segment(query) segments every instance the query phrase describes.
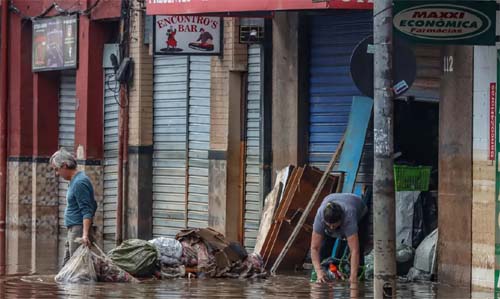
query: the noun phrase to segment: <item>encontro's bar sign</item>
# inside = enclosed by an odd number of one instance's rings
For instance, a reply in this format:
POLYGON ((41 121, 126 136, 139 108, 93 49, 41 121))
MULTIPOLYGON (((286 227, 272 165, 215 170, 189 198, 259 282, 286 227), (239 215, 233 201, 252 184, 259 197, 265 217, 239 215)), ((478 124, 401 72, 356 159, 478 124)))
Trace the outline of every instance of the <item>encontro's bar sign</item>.
POLYGON ((218 17, 179 15, 155 15, 154 34, 154 50, 155 54, 172 55, 176 54, 183 55, 189 54, 202 55, 219 55, 221 51, 222 18, 218 17))
POLYGON ((279 1, 275 0, 147 0, 146 5, 146 12, 148 15, 181 14, 228 13, 226 12, 246 12, 265 11, 296 10, 329 9, 327 8, 340 9, 373 9, 373 0, 326 0, 321 2, 317 2, 312 0, 283 0, 279 1))
POLYGON ((395 32, 417 42, 423 42, 439 44, 494 45, 495 41, 496 11, 496 1, 466 1, 444 2, 439 3, 427 1, 394 1, 394 14, 393 21, 395 32))

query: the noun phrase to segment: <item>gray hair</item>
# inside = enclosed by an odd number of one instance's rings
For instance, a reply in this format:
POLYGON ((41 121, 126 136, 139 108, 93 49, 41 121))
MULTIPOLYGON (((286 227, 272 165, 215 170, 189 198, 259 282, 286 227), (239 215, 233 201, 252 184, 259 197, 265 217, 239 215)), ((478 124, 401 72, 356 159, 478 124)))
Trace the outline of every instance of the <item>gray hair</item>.
POLYGON ((72 154, 65 149, 65 148, 61 147, 58 151, 54 153, 50 159, 50 163, 55 166, 55 167, 60 168, 64 165, 69 169, 76 169, 77 167, 77 162, 73 154, 72 154))

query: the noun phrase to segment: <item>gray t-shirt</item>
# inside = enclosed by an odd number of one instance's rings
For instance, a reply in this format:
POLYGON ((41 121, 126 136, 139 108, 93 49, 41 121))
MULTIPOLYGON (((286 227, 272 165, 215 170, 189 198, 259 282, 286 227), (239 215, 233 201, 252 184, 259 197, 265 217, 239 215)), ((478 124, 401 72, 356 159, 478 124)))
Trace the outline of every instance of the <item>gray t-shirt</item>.
POLYGON ((325 234, 335 238, 340 237, 350 237, 358 232, 358 223, 367 211, 367 207, 360 197, 354 194, 348 193, 335 193, 326 196, 318 209, 314 222, 313 227, 314 232, 321 234, 325 234), (344 211, 344 218, 342 224, 336 229, 332 231, 325 225, 324 218, 324 211, 328 202, 334 202, 340 205, 344 211))

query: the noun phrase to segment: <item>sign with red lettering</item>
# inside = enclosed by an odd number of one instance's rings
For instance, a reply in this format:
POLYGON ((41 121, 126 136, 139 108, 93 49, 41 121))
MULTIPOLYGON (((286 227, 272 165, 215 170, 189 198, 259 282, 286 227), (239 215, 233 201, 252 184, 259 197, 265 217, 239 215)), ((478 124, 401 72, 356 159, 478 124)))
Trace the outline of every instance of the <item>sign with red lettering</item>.
POLYGON ((159 15, 155 16, 154 35, 154 50, 155 54, 166 55, 185 55, 189 54, 206 55, 217 55, 221 53, 222 18, 218 17, 175 15, 159 15))
POLYGON ((410 1, 396 0, 394 3, 393 16, 394 32, 407 39, 417 42, 422 42, 440 44, 483 45, 495 45, 496 1, 444 1, 440 3, 433 1, 410 1))
POLYGON ((490 137, 489 144, 489 160, 495 160, 495 144, 496 140, 495 136, 496 112, 496 83, 491 82, 493 83, 490 83, 490 109, 489 130, 490 137))
POLYGON ((301 10, 324 9, 332 8, 335 9, 373 9, 373 0, 328 0, 321 2, 310 0, 147 0, 146 5, 146 13, 150 15, 175 14, 196 14, 217 13, 240 12, 270 11, 289 10, 301 10))

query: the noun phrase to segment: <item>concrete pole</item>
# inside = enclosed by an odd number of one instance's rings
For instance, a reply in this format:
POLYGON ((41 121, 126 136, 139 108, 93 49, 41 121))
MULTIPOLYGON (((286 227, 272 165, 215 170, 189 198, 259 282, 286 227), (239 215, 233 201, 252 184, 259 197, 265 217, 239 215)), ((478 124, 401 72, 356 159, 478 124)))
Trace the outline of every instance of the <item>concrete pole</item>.
POLYGON ((374 0, 374 44, 375 48, 374 65, 374 178, 373 186, 374 256, 374 292, 375 298, 395 298, 396 293, 395 282, 396 272, 395 249, 395 201, 393 167, 393 105, 392 54, 393 50, 392 35, 392 0, 374 0))

